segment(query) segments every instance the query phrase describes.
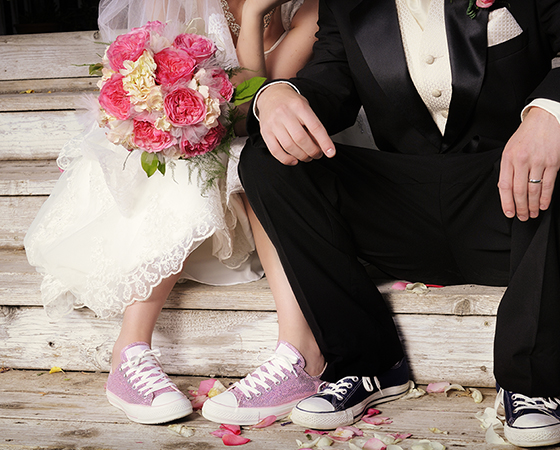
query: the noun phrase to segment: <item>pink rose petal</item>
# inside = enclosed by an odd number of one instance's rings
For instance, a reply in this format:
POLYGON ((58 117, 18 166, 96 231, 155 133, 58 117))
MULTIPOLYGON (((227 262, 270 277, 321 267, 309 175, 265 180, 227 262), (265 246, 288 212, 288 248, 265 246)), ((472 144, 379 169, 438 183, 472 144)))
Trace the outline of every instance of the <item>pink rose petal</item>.
POLYGON ((200 384, 197 395, 208 395, 209 392, 212 388, 217 380, 215 379, 208 379, 200 382, 200 384))
POLYGON ((393 434, 389 434, 387 435, 397 440, 404 440, 412 436, 412 434, 404 434, 394 433, 393 434))
POLYGON ((349 430, 353 432, 354 436, 363 436, 363 431, 360 429, 356 427, 352 426, 346 426, 342 427, 339 427, 344 430, 349 430))
POLYGON ((325 435, 329 433, 328 431, 321 431, 308 429, 303 432, 306 434, 310 434, 325 435))
POLYGON ((391 288, 397 290, 402 290, 402 291, 406 290, 406 285, 409 283, 407 282, 400 281, 395 283, 394 283, 391 288))
POLYGON ((439 382, 435 383, 432 383, 428 384, 426 391, 426 392, 431 393, 442 393, 444 392, 446 387, 450 385, 450 383, 448 382, 439 382))
POLYGON ((242 445, 247 443, 250 442, 250 439, 237 435, 229 434, 225 434, 222 438, 223 443, 227 446, 233 446, 242 445))
POLYGON ((228 430, 229 431, 235 435, 239 435, 241 432, 240 426, 238 425, 221 424, 220 427, 220 429, 228 430))
POLYGON ((251 427, 252 428, 264 428, 269 426, 276 422, 278 416, 272 415, 265 418, 258 423, 251 427))
POLYGON ((380 411, 374 408, 369 408, 366 413, 367 416, 372 416, 380 414, 380 411))
POLYGON ((216 437, 221 438, 225 435, 228 434, 233 434, 231 431, 222 429, 221 429, 210 432, 210 434, 216 437))
POLYGON ((387 447, 382 441, 376 438, 370 438, 364 445, 363 450, 385 450, 387 447))
POLYGON ((367 423, 373 425, 378 425, 391 424, 392 420, 386 417, 363 417, 362 420, 367 423))

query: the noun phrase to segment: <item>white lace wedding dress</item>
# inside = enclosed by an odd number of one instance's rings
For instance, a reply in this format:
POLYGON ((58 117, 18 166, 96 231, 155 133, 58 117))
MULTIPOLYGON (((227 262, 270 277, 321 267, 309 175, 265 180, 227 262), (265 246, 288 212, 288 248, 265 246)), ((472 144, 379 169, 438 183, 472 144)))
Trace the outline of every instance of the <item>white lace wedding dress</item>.
MULTIPOLYGON (((157 172, 149 179, 139 165, 140 152, 129 152, 122 147, 111 144, 105 136, 105 132, 95 124, 73 139, 62 150, 58 163, 63 172, 51 195, 42 207, 27 233, 24 243, 29 262, 44 276, 41 287, 42 299, 50 317, 58 317, 80 307, 89 307, 100 317, 107 317, 121 313, 132 302, 145 300, 163 279, 181 271, 181 278, 216 285, 234 284, 256 280, 262 276, 262 269, 255 253, 249 222, 239 195, 242 190, 237 174, 237 160, 246 138, 236 138, 230 150, 233 157, 223 162, 227 165, 227 177, 203 193, 196 182, 196 172, 190 178, 184 161, 177 161, 175 167, 164 176, 157 172)), ((107 41, 134 27, 143 25, 152 18, 148 9, 160 7, 157 17, 187 23, 195 16, 205 19, 207 33, 217 44, 219 57, 227 65, 234 67, 237 61, 228 25, 218 0, 102 0, 99 22, 103 37, 107 41)), ((281 12, 285 30, 289 29, 291 19, 304 0, 294 0, 283 5, 281 12)))

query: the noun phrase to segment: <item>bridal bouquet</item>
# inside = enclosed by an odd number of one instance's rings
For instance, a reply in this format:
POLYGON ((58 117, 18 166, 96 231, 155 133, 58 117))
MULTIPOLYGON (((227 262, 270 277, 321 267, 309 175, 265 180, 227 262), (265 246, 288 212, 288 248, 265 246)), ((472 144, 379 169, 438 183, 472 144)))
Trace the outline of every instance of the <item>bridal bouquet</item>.
MULTIPOLYGON (((209 172, 221 164, 217 155, 222 151, 227 152, 228 144, 233 137, 234 110, 231 104, 235 89, 230 81, 228 73, 219 65, 215 56, 216 47, 212 40, 200 34, 187 33, 169 37, 165 24, 155 21, 117 37, 107 48, 100 67, 101 72, 98 119, 99 125, 108 129, 107 136, 110 141, 131 151, 142 150, 141 161, 144 170, 149 177, 158 170, 165 175, 166 162, 177 159, 190 159, 209 172)), ((206 178, 215 179, 215 172, 206 178)), ((258 88, 253 85, 249 90, 258 88)))

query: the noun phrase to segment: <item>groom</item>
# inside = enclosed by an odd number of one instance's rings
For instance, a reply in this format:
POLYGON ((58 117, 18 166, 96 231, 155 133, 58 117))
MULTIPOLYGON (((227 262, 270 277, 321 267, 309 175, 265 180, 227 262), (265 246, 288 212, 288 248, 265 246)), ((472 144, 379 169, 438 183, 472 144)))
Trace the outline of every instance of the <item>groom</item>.
POLYGON ((508 286, 499 308, 495 341, 495 375, 500 388, 498 397, 506 411, 506 437, 515 445, 539 446, 560 443, 560 205, 553 194, 560 160, 560 68, 555 67, 560 49, 560 0, 478 0, 478 6, 467 0, 324 0, 320 2, 319 30, 312 60, 293 80, 270 82, 258 93, 248 124, 251 139, 241 155, 240 174, 252 206, 277 249, 294 293, 328 363, 323 379, 340 382, 295 406, 292 417, 297 424, 318 428, 332 428, 359 417, 371 399, 390 399, 403 394, 408 379, 404 354, 389 312, 359 259, 366 261, 392 277, 441 284, 471 283, 508 286), (360 106, 364 108, 379 151, 333 144, 329 136, 353 124, 360 106))

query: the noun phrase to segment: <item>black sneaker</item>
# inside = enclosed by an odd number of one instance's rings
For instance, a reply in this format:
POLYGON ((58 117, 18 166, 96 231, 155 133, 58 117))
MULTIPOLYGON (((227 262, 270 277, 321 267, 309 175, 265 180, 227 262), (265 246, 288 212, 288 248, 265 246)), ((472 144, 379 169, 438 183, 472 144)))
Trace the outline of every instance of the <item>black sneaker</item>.
POLYGON ((529 397, 500 388, 496 400, 496 411, 502 405, 505 415, 504 434, 508 441, 514 445, 521 447, 535 447, 552 445, 560 443, 560 398, 529 397))
POLYGON ((403 359, 388 371, 377 377, 373 377, 373 381, 368 377, 347 376, 335 383, 329 383, 322 391, 299 402, 292 411, 291 419, 295 424, 309 428, 324 430, 334 429, 338 427, 350 425, 359 420, 369 408, 377 404, 394 400, 406 394, 409 389, 409 373, 407 361, 403 359))

